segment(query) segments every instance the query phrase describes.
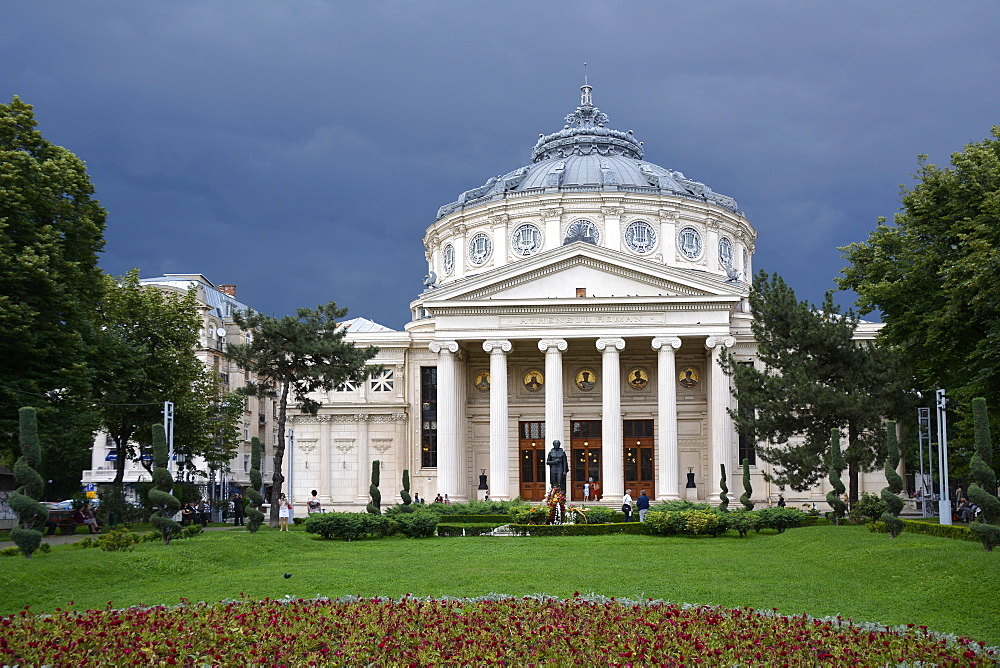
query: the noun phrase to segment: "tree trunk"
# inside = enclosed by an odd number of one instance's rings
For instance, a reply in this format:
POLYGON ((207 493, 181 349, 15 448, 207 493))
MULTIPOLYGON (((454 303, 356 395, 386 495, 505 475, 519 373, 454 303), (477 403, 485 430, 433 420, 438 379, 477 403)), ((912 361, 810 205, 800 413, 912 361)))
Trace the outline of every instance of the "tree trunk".
POLYGON ((273 459, 274 465, 270 503, 269 526, 274 529, 278 526, 279 514, 279 506, 278 501, 284 479, 281 470, 285 448, 285 429, 287 414, 287 402, 289 390, 289 382, 287 378, 283 380, 279 403, 278 422, 278 436, 273 459))

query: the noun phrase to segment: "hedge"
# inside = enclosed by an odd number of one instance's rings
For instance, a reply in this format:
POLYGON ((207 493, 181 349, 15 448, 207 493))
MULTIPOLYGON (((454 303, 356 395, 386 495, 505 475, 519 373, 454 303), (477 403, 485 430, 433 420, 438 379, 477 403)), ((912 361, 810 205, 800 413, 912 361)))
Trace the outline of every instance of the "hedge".
POLYGON ((646 523, 631 522, 627 523, 597 524, 547 525, 536 525, 528 524, 522 525, 513 524, 509 527, 514 534, 525 536, 589 536, 619 534, 642 535, 653 535, 650 528, 646 523))
POLYGON ((502 515, 498 514, 488 515, 483 515, 442 515, 440 519, 440 523, 458 523, 463 524, 474 523, 494 523, 505 524, 511 521, 510 515, 502 515))
POLYGON ((453 523, 441 523, 437 525, 437 530, 438 536, 446 537, 463 536, 479 536, 488 533, 499 526, 503 526, 507 522, 499 523, 491 522, 475 523, 471 523, 451 522, 453 523))
POLYGON ((904 524, 904 532, 923 534, 959 540, 965 540, 973 542, 981 542, 979 537, 974 534, 967 526, 943 525, 911 520, 903 520, 904 524))

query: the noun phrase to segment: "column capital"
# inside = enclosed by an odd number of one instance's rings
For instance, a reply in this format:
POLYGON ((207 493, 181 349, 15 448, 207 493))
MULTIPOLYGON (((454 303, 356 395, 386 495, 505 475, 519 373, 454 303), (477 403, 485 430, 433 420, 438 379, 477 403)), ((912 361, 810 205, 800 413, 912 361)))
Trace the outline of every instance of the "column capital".
POLYGON ((483 350, 488 353, 506 354, 512 350, 512 343, 508 340, 486 340, 483 344, 483 350))
POLYGON ((729 348, 733 347, 735 344, 735 337, 729 336, 708 336, 705 342, 705 346, 708 350, 719 346, 723 346, 729 348))
POLYGON ((444 351, 454 354, 458 352, 459 348, 457 341, 451 340, 434 340, 429 345, 430 350, 435 353, 440 353, 444 351))
POLYGON ((543 339, 538 342, 539 351, 546 352, 551 348, 555 348, 562 352, 567 350, 568 344, 565 339, 543 339))
POLYGON ((668 348, 679 349, 682 343, 680 338, 672 336, 662 336, 653 338, 652 343, 652 349, 659 350, 662 348, 668 348))
POLYGON ((610 338, 601 338, 597 339, 596 344, 597 350, 604 351, 609 348, 613 348, 619 351, 625 349, 625 342, 624 338, 612 337, 610 338))

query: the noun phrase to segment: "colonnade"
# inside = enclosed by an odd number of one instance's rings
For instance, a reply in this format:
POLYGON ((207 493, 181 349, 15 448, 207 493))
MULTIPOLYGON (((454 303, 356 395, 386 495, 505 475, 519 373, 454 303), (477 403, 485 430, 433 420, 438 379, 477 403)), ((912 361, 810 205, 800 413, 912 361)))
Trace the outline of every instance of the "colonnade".
MULTIPOLYGON (((429 347, 438 357, 438 440, 438 492, 456 500, 466 500, 468 485, 460 452, 459 421, 462 393, 456 358, 460 345, 456 340, 434 340, 429 347)), ((655 445, 661 473, 656 477, 656 499, 680 499, 677 412, 677 383, 675 354, 682 344, 678 336, 659 336, 652 339, 652 347, 657 353, 657 410, 659 427, 655 445)), ((602 399, 603 497, 614 503, 624 495, 620 352, 627 346, 624 337, 596 338, 596 347, 602 356, 602 399)), ((482 344, 490 359, 490 441, 489 474, 491 498, 502 500, 512 498, 511 489, 508 394, 508 354, 514 349, 514 342, 506 339, 489 339, 482 344)), ((735 338, 727 336, 708 336, 704 345, 709 351, 709 388, 708 407, 710 455, 710 469, 718 470, 718 464, 727 462, 730 455, 729 417, 726 409, 730 404, 728 379, 719 365, 722 348, 734 346, 735 338)), ((545 403, 546 455, 554 440, 561 440, 569 455, 569 445, 565 437, 565 418, 563 388, 563 354, 568 348, 567 339, 547 338, 537 341, 538 350, 545 354, 545 403)), ((712 481, 710 476, 708 494, 718 495, 718 480, 712 481)))

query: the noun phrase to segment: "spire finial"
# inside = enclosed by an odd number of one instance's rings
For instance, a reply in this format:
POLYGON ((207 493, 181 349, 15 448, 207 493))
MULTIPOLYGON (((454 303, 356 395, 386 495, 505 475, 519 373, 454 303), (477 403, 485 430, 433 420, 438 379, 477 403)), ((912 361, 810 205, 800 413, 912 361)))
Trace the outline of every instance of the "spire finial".
POLYGON ((586 71, 587 63, 584 63, 585 75, 585 82, 581 89, 581 106, 593 106, 591 92, 593 88, 589 85, 586 71))

